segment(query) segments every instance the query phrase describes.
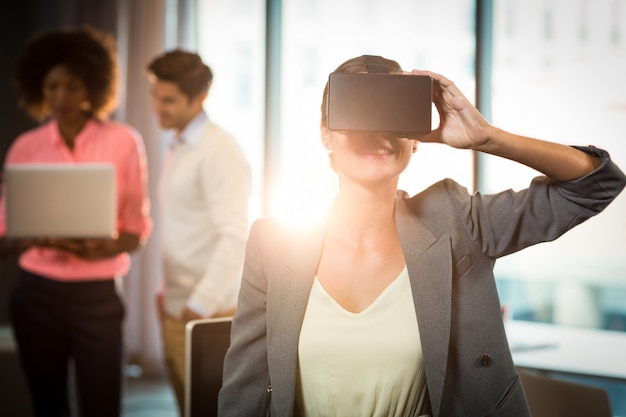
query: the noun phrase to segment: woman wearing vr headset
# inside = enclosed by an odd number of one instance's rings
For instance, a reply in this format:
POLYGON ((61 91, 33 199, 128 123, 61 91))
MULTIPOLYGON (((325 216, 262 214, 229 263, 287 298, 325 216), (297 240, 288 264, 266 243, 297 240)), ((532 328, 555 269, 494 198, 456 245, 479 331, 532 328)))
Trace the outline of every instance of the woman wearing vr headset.
MULTIPOLYGON (((251 229, 237 311, 232 322, 231 344, 225 359, 223 384, 219 399, 219 416, 516 416, 530 416, 527 402, 508 347, 493 271, 495 259, 537 243, 551 241, 604 209, 624 189, 626 178, 604 150, 591 147, 572 147, 513 134, 490 125, 449 79, 431 72, 414 70, 409 74, 430 76, 433 81, 433 100, 440 116, 440 126, 416 139, 354 134, 329 130, 326 112, 327 84, 322 105, 321 138, 330 155, 331 166, 338 176, 339 191, 323 224, 314 224, 306 231, 294 231, 269 218, 257 220, 251 229), (446 179, 413 196, 397 189, 399 178, 420 142, 439 142, 456 148, 476 150, 516 161, 544 173, 519 192, 509 190, 493 195, 471 194, 454 180, 446 179)), ((345 61, 335 73, 367 73, 373 57, 363 56, 345 61)), ((397 62, 378 57, 374 65, 386 67, 388 73, 403 73, 397 62)))

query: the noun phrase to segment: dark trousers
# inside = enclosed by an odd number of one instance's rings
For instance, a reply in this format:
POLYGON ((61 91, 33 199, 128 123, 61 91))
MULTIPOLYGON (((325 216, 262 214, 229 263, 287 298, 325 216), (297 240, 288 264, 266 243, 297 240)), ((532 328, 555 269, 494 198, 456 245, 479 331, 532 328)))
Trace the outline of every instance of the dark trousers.
POLYGON ((36 416, 70 416, 68 365, 72 360, 74 371, 77 403, 80 416, 87 417, 103 416, 117 417, 121 412, 123 346, 122 341, 122 322, 125 311, 116 289, 114 280, 70 282, 55 281, 22 270, 11 298, 11 318, 20 357, 31 392, 36 416))

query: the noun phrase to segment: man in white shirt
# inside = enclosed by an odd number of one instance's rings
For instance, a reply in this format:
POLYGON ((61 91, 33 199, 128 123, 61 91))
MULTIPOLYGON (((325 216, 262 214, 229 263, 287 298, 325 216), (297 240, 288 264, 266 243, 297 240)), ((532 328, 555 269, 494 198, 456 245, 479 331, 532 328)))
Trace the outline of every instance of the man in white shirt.
POLYGON ((235 139, 210 120, 203 108, 212 80, 212 71, 197 54, 177 49, 158 56, 147 66, 154 108, 160 127, 173 131, 172 144, 164 160, 160 181, 161 229, 163 272, 162 290, 157 293, 157 304, 161 318, 164 350, 170 381, 176 395, 181 414, 184 415, 184 400, 185 324, 190 320, 198 318, 232 316, 236 306, 248 230, 248 201, 251 190, 251 175, 248 162, 235 139))

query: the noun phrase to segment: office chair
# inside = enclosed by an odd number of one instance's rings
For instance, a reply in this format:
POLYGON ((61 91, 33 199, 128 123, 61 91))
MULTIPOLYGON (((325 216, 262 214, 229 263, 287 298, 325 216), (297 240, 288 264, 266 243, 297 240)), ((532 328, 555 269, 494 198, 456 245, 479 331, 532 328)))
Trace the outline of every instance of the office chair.
POLYGON ((225 355, 230 343, 230 333, 232 317, 221 318, 201 319, 189 321, 186 325, 185 386, 185 417, 210 417, 217 416, 217 399, 222 382, 223 364, 225 355))
POLYGON ((524 388, 532 416, 541 417, 613 417, 608 394, 604 389, 596 386, 581 384, 554 378, 529 370, 517 367, 524 388))

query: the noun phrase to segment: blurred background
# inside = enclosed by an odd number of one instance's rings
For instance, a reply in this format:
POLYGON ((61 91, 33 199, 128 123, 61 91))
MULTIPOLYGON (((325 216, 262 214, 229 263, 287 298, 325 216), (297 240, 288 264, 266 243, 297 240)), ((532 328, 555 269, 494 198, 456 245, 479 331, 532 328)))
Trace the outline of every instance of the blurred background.
MULTIPOLYGON (((152 57, 166 49, 181 47, 199 52, 216 74, 206 106, 210 117, 232 133, 243 147, 253 168, 254 187, 250 218, 273 214, 298 222, 320 210, 332 197, 337 187, 319 138, 320 103, 327 76, 345 59, 364 54, 381 55, 398 61, 406 71, 417 67, 438 72, 453 80, 493 124, 514 132, 572 145, 593 145, 607 149, 619 166, 626 169, 626 0, 304 0, 115 0, 96 2, 76 0, 24 0, 0 5, 0 158, 19 133, 35 125, 16 105, 15 91, 10 83, 13 59, 23 40, 37 30, 87 24, 112 32, 117 38, 123 84, 120 105, 113 118, 130 123, 142 133, 148 152, 153 217, 157 218, 156 185, 165 144, 153 115, 145 66, 152 57)), ((626 336, 626 194, 622 194, 604 213, 578 227, 556 242, 539 245, 497 261, 497 282, 507 318, 566 326, 609 330, 626 336)), ((401 188, 414 194, 442 177, 452 177, 472 191, 488 192, 523 187, 538 173, 505 160, 423 143, 401 180, 401 188)), ((127 300, 126 343, 129 366, 145 376, 164 373, 153 294, 160 272, 158 253, 159 231, 157 226, 147 246, 134 255, 133 269, 123 282, 127 300)), ((0 325, 10 337, 7 300, 15 278, 15 260, 0 259, 0 325)))

